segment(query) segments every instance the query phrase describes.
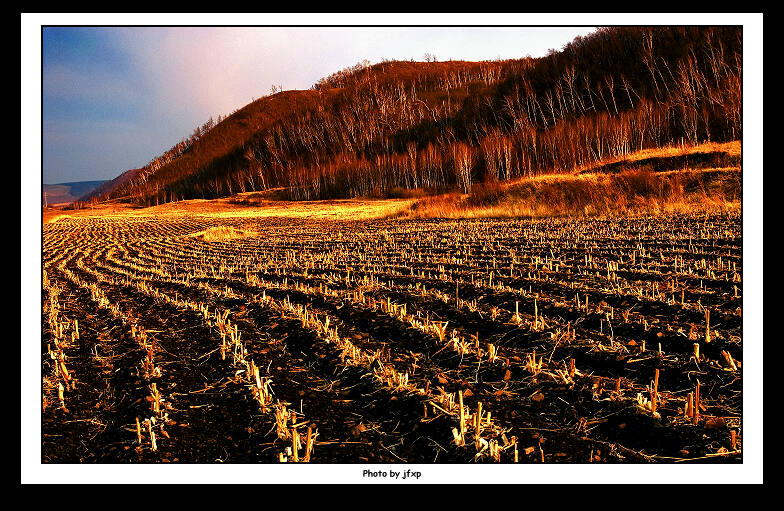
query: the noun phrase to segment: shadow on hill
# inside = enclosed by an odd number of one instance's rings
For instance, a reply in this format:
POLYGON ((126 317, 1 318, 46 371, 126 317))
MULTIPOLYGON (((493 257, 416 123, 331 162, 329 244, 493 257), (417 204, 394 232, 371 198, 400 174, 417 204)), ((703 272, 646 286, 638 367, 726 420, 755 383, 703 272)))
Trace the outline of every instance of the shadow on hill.
POLYGON ((655 172, 662 172, 675 170, 737 167, 741 165, 741 156, 719 151, 708 153, 694 153, 684 155, 653 157, 632 161, 625 160, 592 167, 581 171, 580 174, 599 173, 616 174, 641 169, 645 169, 655 172))

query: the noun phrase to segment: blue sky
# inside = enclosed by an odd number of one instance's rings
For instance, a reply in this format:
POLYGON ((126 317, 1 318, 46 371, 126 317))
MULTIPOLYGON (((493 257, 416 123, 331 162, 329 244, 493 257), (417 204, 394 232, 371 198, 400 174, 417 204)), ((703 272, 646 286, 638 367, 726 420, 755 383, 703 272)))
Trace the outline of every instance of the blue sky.
POLYGON ((175 144, 208 118, 227 114, 268 93, 272 85, 281 85, 285 90, 309 88, 322 77, 366 59, 375 64, 385 58, 422 60, 426 52, 436 55, 439 60, 479 60, 543 55, 551 48, 560 49, 576 36, 592 32, 591 27, 152 27, 42 27, 43 183, 112 179, 127 169, 140 167, 175 144))

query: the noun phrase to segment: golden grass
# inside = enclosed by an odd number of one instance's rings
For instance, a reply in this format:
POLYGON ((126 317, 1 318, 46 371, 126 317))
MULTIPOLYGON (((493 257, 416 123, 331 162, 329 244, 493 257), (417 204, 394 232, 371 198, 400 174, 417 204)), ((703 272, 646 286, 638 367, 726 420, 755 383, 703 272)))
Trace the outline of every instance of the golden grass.
MULTIPOLYGON (((398 216, 408 218, 504 218, 517 217, 532 218, 555 217, 609 217, 619 215, 629 216, 705 212, 740 212, 742 183, 740 167, 689 169, 654 172, 644 166, 615 173, 590 172, 591 168, 578 169, 567 173, 554 173, 486 185, 475 185, 471 194, 445 194, 419 200, 405 213, 398 216)), ((602 161, 597 167, 620 161, 636 162, 650 158, 664 158, 700 153, 725 152, 733 156, 740 156, 741 148, 740 140, 726 143, 707 143, 689 147, 667 147, 636 152, 624 158, 602 161)))
MULTIPOLYGON (((697 154, 706 154, 719 152, 723 152, 727 153, 731 156, 741 156, 741 142, 737 140, 735 141, 721 143, 713 142, 708 142, 695 145, 673 145, 641 150, 626 155, 613 158, 608 158, 602 161, 600 165, 605 165, 623 161, 630 162, 635 162, 651 158, 663 158, 674 157, 697 154)), ((574 170, 574 172, 583 172, 598 165, 585 165, 574 170)))
POLYGON ((587 217, 603 217, 705 212, 735 212, 741 210, 740 169, 706 169, 693 171, 652 173, 628 172, 612 176, 595 174, 549 176, 543 179, 537 178, 521 183, 515 188, 507 188, 499 202, 485 205, 472 205, 469 195, 447 195, 430 198, 417 202, 402 218, 502 218, 587 217))
POLYGON ((624 158, 618 158, 614 161, 624 160, 633 161, 655 157, 666 157, 688 155, 702 153, 725 152, 732 156, 741 156, 741 140, 732 141, 723 143, 713 142, 708 142, 690 146, 685 146, 677 145, 643 150, 631 154, 624 158))
POLYGON ((390 217, 397 215, 406 210, 414 203, 416 199, 349 199, 318 201, 285 201, 263 200, 253 207, 232 205, 228 200, 221 199, 212 203, 206 210, 197 212, 199 215, 222 218, 232 217, 251 218, 276 217, 328 219, 337 220, 365 220, 390 217))
POLYGON ((216 227, 211 227, 205 230, 190 234, 187 236, 195 237, 207 242, 222 241, 229 241, 251 237, 254 237, 258 235, 257 231, 246 229, 240 229, 230 226, 220 226, 216 227))
POLYGON ((62 218, 67 218, 71 215, 63 214, 58 211, 44 211, 42 219, 42 223, 45 224, 58 221, 62 218))
POLYGON ((651 158, 665 158, 696 154, 707 154, 717 152, 724 152, 733 157, 741 155, 741 140, 721 143, 709 142, 689 146, 685 145, 673 145, 641 150, 625 155, 612 158, 607 158, 596 164, 584 165, 567 172, 554 172, 532 177, 522 177, 506 181, 501 184, 506 188, 520 183, 534 181, 556 181, 561 179, 565 176, 585 173, 596 167, 625 161, 631 163, 651 158))
MULTIPOLYGON (((43 224, 74 216, 198 216, 214 218, 240 218, 247 219, 276 217, 330 220, 368 220, 384 218, 455 218, 581 216, 599 216, 701 212, 740 211, 741 201, 740 167, 728 168, 679 170, 653 173, 644 169, 626 171, 615 174, 592 172, 587 168, 565 173, 554 173, 502 182, 495 185, 499 200, 491 200, 486 204, 475 198, 482 185, 475 186, 472 196, 455 193, 419 198, 381 199, 350 199, 315 201, 296 201, 274 200, 274 191, 241 193, 231 197, 212 200, 188 200, 144 208, 140 208, 114 201, 76 211, 52 209, 43 211, 43 224)), ((650 158, 675 157, 687 154, 725 152, 733 156, 741 155, 741 141, 723 143, 706 143, 693 146, 673 146, 639 151, 619 158, 602 161, 600 165, 623 161, 634 162, 650 158)), ((237 233, 215 233, 216 239, 222 236, 245 237, 237 233)), ((214 234, 200 233, 208 237, 214 234)))
POLYGON ((253 200, 252 205, 244 204, 244 197, 252 195, 248 193, 227 198, 211 200, 194 199, 144 208, 139 208, 119 203, 104 204, 94 207, 75 211, 71 210, 46 210, 43 215, 43 223, 53 222, 63 218, 89 216, 124 217, 130 216, 135 217, 154 216, 158 217, 197 216, 212 218, 239 218, 248 219, 274 217, 327 219, 338 220, 366 220, 398 216, 408 210, 416 199, 354 199, 319 201, 301 201, 253 200))

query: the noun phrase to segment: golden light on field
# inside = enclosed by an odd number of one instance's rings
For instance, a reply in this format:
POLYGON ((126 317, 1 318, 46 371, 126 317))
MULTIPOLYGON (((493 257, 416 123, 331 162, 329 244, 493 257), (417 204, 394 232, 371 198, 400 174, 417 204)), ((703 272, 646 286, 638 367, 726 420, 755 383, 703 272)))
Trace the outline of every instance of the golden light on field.
POLYGON ((406 207, 407 200, 355 203, 338 201, 323 206, 323 216, 305 216, 315 204, 277 205, 289 218, 243 204, 178 203, 150 210, 118 210, 102 215, 83 211, 45 224, 43 260, 44 316, 43 447, 45 459, 78 461, 409 462, 523 462, 674 461, 718 458, 736 461, 741 451, 741 281, 739 216, 733 212, 610 219, 562 219, 389 220, 366 218, 406 207), (332 220, 337 213, 354 220, 332 220))

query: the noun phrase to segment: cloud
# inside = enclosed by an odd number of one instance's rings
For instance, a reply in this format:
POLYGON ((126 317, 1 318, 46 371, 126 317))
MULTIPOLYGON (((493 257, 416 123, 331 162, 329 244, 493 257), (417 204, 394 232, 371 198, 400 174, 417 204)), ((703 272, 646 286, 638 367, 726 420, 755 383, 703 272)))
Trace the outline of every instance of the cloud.
POLYGON ((473 27, 160 27, 147 27, 119 32, 125 51, 133 56, 149 95, 149 112, 168 112, 177 117, 187 117, 194 123, 203 122, 209 115, 226 114, 269 92, 272 85, 282 85, 284 89, 302 89, 310 87, 320 78, 365 59, 376 62, 389 58, 422 60, 425 53, 435 53, 442 61, 451 58, 467 60, 522 57, 526 54, 544 55, 548 48, 562 46, 576 35, 590 32, 591 28, 473 27))
POLYGON ((269 92, 271 84, 279 85, 282 77, 281 46, 279 34, 252 28, 221 28, 181 27, 177 28, 145 28, 143 33, 154 35, 148 38, 129 37, 124 41, 130 44, 128 49, 139 63, 145 86, 150 92, 148 108, 150 112, 168 112, 172 115, 192 118, 193 122, 203 122, 209 115, 226 114, 269 92))

